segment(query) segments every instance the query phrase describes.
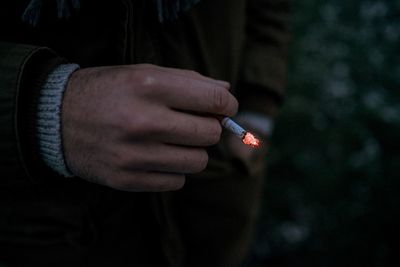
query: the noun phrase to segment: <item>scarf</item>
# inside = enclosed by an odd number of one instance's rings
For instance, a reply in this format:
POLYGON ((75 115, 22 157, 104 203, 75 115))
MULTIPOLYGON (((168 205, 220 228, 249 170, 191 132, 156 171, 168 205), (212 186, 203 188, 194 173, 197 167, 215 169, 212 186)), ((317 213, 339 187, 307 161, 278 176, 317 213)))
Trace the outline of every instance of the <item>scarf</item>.
MULTIPOLYGON (((176 19, 181 11, 187 11, 201 0, 157 0, 157 9, 159 21, 162 22, 166 20, 172 20, 176 19)), ((22 16, 22 20, 27 23, 35 27, 39 21, 41 10, 43 4, 43 0, 31 0, 24 12, 22 16)), ((58 18, 68 18, 71 13, 71 9, 80 10, 80 0, 57 0, 57 12, 58 18)))

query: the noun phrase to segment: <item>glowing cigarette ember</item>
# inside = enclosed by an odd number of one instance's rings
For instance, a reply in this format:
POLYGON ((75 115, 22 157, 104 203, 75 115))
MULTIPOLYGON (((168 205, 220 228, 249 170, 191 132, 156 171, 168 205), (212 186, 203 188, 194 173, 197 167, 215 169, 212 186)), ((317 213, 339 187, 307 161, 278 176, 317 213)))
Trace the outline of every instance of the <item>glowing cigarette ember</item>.
POLYGON ((234 134, 240 138, 244 144, 254 147, 258 147, 260 144, 260 140, 258 139, 252 134, 243 129, 243 128, 231 119, 228 117, 226 117, 221 120, 221 124, 227 129, 234 134))
POLYGON ((258 147, 260 143, 260 140, 258 139, 252 134, 248 132, 247 132, 243 138, 242 141, 244 144, 254 147, 258 147))

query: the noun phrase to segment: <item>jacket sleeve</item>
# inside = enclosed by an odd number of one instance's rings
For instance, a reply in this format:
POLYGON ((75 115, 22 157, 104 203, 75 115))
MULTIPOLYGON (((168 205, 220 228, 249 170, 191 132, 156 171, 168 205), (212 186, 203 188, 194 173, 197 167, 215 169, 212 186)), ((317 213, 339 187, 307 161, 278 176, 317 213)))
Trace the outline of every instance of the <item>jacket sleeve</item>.
POLYGON ((31 183, 35 181, 34 177, 42 175, 50 175, 50 171, 40 161, 36 149, 34 133, 35 121, 35 103, 42 83, 50 71, 63 62, 59 57, 48 48, 12 43, 8 43, 0 41, 0 152, 0 186, 10 186, 31 183))
POLYGON ((241 104, 244 109, 251 109, 258 112, 268 113, 271 106, 278 106, 283 101, 285 83, 287 50, 289 38, 289 32, 288 21, 290 13, 290 0, 248 0, 246 6, 246 37, 239 79, 239 89, 238 93, 241 100, 241 104), (260 101, 260 99, 265 99, 265 101, 260 101))

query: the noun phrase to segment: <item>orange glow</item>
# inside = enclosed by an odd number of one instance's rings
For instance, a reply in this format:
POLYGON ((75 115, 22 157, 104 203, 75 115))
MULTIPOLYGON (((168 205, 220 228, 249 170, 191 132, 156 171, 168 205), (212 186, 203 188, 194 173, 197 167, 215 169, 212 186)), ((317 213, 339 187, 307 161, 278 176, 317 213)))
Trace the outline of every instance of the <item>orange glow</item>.
POLYGON ((244 144, 254 147, 259 147, 260 143, 260 140, 258 139, 252 134, 248 132, 247 132, 243 138, 242 141, 244 144))

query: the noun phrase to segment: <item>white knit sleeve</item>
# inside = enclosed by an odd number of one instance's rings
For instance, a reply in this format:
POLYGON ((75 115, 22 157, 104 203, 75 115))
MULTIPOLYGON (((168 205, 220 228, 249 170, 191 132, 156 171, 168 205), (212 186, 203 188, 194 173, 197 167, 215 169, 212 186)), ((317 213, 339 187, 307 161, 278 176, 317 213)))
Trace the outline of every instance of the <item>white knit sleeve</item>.
POLYGON ((73 72, 80 67, 76 64, 61 64, 49 74, 41 90, 38 103, 37 124, 37 128, 36 128, 40 154, 42 158, 48 166, 61 175, 68 177, 75 176, 68 168, 65 162, 63 150, 61 131, 61 106, 64 92, 69 78, 73 72))

